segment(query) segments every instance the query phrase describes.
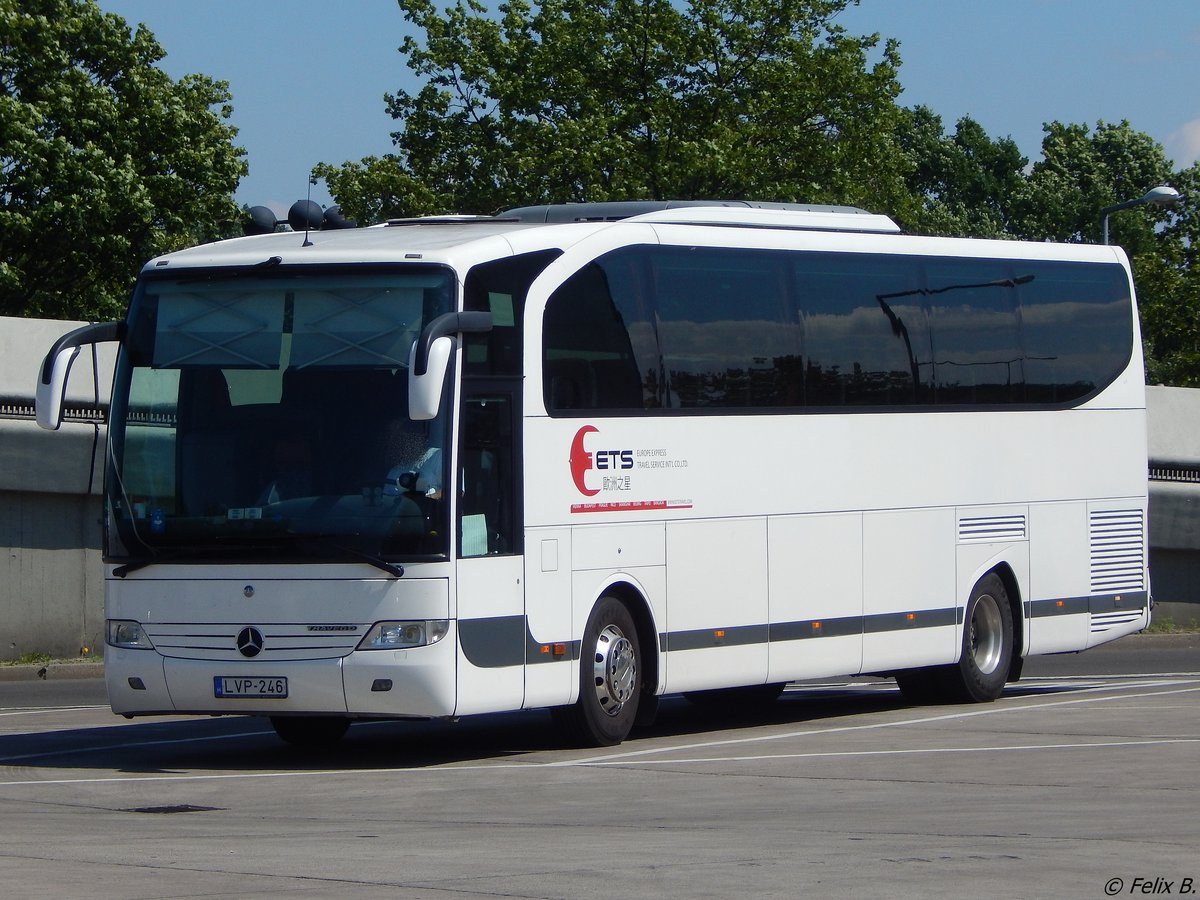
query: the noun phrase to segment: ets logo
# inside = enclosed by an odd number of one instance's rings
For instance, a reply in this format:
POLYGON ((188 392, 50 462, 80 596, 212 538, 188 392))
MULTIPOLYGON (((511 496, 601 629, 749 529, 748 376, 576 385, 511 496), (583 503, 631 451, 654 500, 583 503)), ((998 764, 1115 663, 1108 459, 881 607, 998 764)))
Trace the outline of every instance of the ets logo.
POLYGON ((628 476, 613 479, 608 473, 634 469, 634 454, 632 449, 598 449, 589 451, 585 446, 585 440, 591 435, 600 433, 594 426, 586 425, 577 430, 572 442, 569 461, 572 478, 577 489, 585 496, 595 496, 602 489, 589 487, 587 483, 587 473, 594 470, 606 473, 603 484, 605 489, 619 489, 628 490, 628 476))

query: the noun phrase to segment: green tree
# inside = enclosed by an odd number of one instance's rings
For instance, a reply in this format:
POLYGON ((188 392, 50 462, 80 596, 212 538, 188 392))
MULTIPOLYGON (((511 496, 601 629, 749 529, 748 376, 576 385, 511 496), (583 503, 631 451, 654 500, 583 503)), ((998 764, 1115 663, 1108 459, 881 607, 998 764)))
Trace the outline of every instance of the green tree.
MULTIPOLYGON (((1142 212, 1143 220, 1148 215, 1151 221, 1166 219, 1145 249, 1132 258, 1138 288, 1149 383, 1200 388, 1200 163, 1196 163, 1170 176, 1169 183, 1180 191, 1183 201, 1169 211, 1142 212)), ((1114 232, 1119 219, 1131 215, 1135 209, 1112 216, 1111 224, 1114 232)))
MULTIPOLYGON (((1141 196, 1150 187, 1169 182, 1173 169, 1161 146, 1148 135, 1135 130, 1126 120, 1118 124, 1098 123, 1093 131, 1085 125, 1054 122, 1045 125, 1041 160, 1035 163, 1027 179, 1012 230, 1015 235, 1036 240, 1088 241, 1097 243, 1101 238, 1101 209, 1114 203, 1141 196)), ((1149 207, 1142 207, 1111 217, 1110 240, 1121 245, 1133 256, 1155 247, 1155 228, 1170 214, 1149 207)))
POLYGON ((1013 201, 1021 193, 1028 161, 1011 138, 992 140, 981 126, 968 116, 958 120, 953 136, 945 134, 941 118, 924 106, 903 110, 896 132, 897 143, 909 162, 906 183, 917 204, 907 217, 900 211, 900 223, 906 230, 924 234, 984 237, 1001 237, 1007 233, 1013 213, 1013 201))
POLYGON ((448 211, 485 212, 530 203, 641 198, 749 198, 865 204, 876 208, 902 205, 906 196, 893 143, 899 58, 895 42, 848 34, 832 20, 854 0, 690 0, 685 9, 667 0, 545 0, 535 10, 527 0, 504 0, 493 15, 477 0, 459 0, 447 10, 428 0, 397 0, 425 40, 409 37, 401 48, 411 69, 425 82, 415 93, 401 91, 387 98, 389 113, 399 121, 395 155, 317 169, 347 214, 363 217, 448 211), (342 191, 369 184, 374 193, 368 201, 342 191))
MULTIPOLYGON (((1041 159, 1032 168, 1015 206, 1021 211, 1014 218, 1012 234, 1026 239, 1099 242, 1102 231, 1102 208, 1143 195, 1151 187, 1179 180, 1161 145, 1123 120, 1117 124, 1099 122, 1093 130, 1084 125, 1053 122, 1045 125, 1041 159)), ((1186 224, 1196 221, 1195 212, 1181 217, 1180 211, 1142 205, 1110 216, 1110 241, 1123 247, 1130 256, 1139 301, 1148 382, 1200 386, 1200 292, 1186 224)))
POLYGON ((1041 158, 1030 169, 1010 139, 992 140, 969 118, 960 120, 953 135, 946 135, 940 118, 923 106, 905 111, 897 129, 897 141, 908 160, 907 183, 918 204, 915 214, 897 216, 906 230, 932 234, 1094 242, 1101 240, 1101 209, 1118 202, 1139 197, 1156 184, 1172 184, 1184 194, 1184 202, 1171 210, 1144 206, 1119 212, 1110 218, 1110 239, 1129 253, 1139 299, 1148 382, 1200 387, 1200 167, 1174 172, 1160 145, 1128 123, 1087 125, 1053 122, 1045 125, 1041 158))
POLYGON ((165 53, 146 28, 132 31, 119 16, 102 13, 93 0, 0 0, 0 314, 90 319, 115 318, 123 308, 133 279, 144 260, 159 253, 238 232, 240 213, 231 196, 245 170, 244 151, 234 145, 227 85, 195 74, 174 82, 154 65, 165 53))

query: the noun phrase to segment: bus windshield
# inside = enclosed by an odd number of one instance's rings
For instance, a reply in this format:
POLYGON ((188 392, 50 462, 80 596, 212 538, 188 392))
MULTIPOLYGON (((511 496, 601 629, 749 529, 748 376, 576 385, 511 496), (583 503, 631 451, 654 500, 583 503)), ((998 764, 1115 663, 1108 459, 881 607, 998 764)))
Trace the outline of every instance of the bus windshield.
POLYGON ((407 408, 408 351, 426 323, 452 308, 455 282, 452 271, 432 265, 373 270, 338 268, 249 275, 225 271, 144 280, 135 292, 113 396, 106 492, 106 552, 110 558, 139 564, 169 559, 224 559, 337 561, 366 559, 377 562, 443 556, 448 550, 444 491, 447 438, 445 416, 425 423, 410 420, 407 408))

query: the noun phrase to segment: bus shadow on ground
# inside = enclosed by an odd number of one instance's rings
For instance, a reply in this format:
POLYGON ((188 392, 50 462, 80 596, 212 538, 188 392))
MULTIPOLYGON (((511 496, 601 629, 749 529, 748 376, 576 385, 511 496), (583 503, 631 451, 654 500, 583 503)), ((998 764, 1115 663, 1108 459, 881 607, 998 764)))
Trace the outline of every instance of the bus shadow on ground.
MULTIPOLYGON (((539 753, 593 754, 597 751, 572 745, 546 709, 474 716, 457 721, 367 721, 355 723, 340 743, 325 749, 300 749, 281 742, 265 718, 241 716, 132 722, 97 727, 0 736, 0 782, 9 771, 102 771, 133 775, 246 774, 268 770, 303 771, 356 771, 376 769, 418 769, 466 763, 492 763, 530 759, 539 753)), ((830 685, 793 685, 775 702, 695 704, 678 695, 663 697, 653 724, 636 729, 623 746, 635 749, 641 742, 706 734, 710 735, 872 716, 900 710, 951 710, 956 706, 914 706, 906 702, 893 683, 877 681, 830 685)), ((1059 695, 1095 687, 1094 683, 1009 686, 1005 697, 1059 695)))

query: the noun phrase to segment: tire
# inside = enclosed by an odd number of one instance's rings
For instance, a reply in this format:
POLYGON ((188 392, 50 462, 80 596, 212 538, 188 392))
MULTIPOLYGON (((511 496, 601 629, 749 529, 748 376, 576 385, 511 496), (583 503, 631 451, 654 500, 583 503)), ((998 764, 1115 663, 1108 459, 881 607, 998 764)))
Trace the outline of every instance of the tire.
POLYGON ((954 699, 969 702, 990 702, 1000 696, 1009 677, 1013 654, 1014 636, 1012 613, 1006 588, 998 575, 990 573, 977 583, 971 594, 965 612, 961 652, 958 664, 946 670, 948 694, 954 699))
POLYGON ((279 716, 269 718, 278 737, 290 745, 307 750, 326 749, 336 745, 345 734, 352 721, 347 717, 319 716, 313 717, 299 716, 293 717, 279 716))
POLYGON ((601 598, 593 609, 584 633, 579 666, 579 698, 573 706, 565 708, 559 717, 574 742, 582 746, 613 746, 621 743, 628 735, 637 719, 642 690, 642 657, 635 623, 627 607, 615 597, 605 595, 601 598))
POLYGON ((914 705, 966 702, 990 702, 999 697, 1013 670, 1019 675, 1022 661, 1014 656, 1014 632, 1011 607, 1003 581, 994 573, 989 573, 974 586, 966 607, 959 663, 950 665, 904 670, 895 673, 896 681, 905 700, 914 705))

